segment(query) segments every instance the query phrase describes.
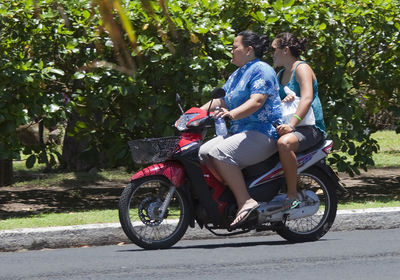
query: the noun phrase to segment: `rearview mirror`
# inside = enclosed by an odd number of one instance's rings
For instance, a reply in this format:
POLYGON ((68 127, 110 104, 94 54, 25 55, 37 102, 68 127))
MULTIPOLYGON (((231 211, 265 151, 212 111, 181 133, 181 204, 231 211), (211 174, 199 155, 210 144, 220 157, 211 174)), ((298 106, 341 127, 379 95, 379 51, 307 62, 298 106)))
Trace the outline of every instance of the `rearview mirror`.
POLYGON ((176 101, 180 110, 181 110, 181 111, 183 115, 184 111, 182 107, 182 101, 180 96, 177 92, 176 95, 176 101))
POLYGON ((226 92, 225 91, 223 88, 215 88, 211 93, 213 99, 216 99, 224 97, 226 92))
POLYGON ((212 103, 214 99, 218 99, 224 97, 226 92, 225 91, 223 88, 216 88, 211 92, 212 98, 212 99, 208 108, 207 112, 207 116, 209 116, 210 112, 210 110, 212 103))

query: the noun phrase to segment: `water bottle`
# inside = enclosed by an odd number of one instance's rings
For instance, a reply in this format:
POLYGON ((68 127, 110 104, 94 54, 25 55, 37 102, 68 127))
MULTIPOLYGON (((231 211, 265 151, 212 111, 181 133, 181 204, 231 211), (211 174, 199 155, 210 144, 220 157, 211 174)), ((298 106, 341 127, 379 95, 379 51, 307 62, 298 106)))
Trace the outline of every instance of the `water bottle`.
MULTIPOLYGON (((221 136, 225 137, 227 134, 228 133, 226 124, 224 119, 222 118, 218 118, 216 119, 215 120, 215 127, 217 136, 221 136)), ((217 107, 216 109, 218 110, 219 108, 217 107)))

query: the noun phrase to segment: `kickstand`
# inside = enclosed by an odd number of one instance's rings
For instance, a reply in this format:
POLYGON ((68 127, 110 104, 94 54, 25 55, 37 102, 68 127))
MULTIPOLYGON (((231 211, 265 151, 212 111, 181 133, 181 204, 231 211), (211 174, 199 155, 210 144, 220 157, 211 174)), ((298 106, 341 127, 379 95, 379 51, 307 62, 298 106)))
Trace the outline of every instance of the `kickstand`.
POLYGON ((290 214, 284 214, 283 216, 282 223, 285 225, 287 221, 287 219, 289 215, 290 214))

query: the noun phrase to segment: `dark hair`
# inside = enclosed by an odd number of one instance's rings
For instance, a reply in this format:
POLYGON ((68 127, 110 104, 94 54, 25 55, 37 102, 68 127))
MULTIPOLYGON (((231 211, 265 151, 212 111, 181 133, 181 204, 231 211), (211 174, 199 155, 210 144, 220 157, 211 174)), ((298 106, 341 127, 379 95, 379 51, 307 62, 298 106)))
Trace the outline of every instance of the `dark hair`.
POLYGON ((290 50, 292 55, 296 57, 299 57, 303 50, 304 51, 305 51, 307 42, 308 40, 304 38, 303 39, 299 39, 294 35, 293 34, 288 32, 283 32, 285 33, 281 33, 275 37, 275 39, 277 43, 277 47, 280 48, 289 47, 290 50))
POLYGON ((256 58, 262 58, 264 53, 268 50, 270 43, 270 39, 265 35, 260 36, 254 32, 249 30, 239 32, 238 36, 242 36, 242 42, 245 47, 249 47, 249 46, 253 47, 255 54, 256 58))

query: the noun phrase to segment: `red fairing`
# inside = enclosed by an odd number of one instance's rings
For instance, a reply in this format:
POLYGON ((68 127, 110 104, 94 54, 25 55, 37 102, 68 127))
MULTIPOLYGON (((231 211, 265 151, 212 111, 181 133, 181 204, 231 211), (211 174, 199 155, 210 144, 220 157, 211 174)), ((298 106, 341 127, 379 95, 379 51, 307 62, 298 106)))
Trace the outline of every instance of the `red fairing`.
POLYGON ((206 166, 202 166, 203 175, 206 182, 208 186, 210 186, 212 190, 212 196, 214 201, 217 202, 218 208, 219 213, 222 214, 223 213, 226 206, 227 206, 227 202, 220 201, 219 198, 225 190, 226 190, 224 185, 214 177, 214 176, 209 170, 206 166))
POLYGON ((187 114, 198 114, 197 116, 190 120, 187 124, 188 125, 192 122, 200 119, 208 117, 207 116, 207 111, 201 109, 196 107, 193 107, 184 113, 187 114))
POLYGON ((180 141, 178 145, 181 148, 193 142, 199 141, 203 138, 201 134, 189 133, 183 133, 182 132, 180 141))
POLYGON ((174 186, 178 187, 182 185, 184 181, 184 177, 185 175, 183 166, 179 163, 171 161, 166 161, 168 162, 162 163, 154 164, 143 169, 139 171, 132 176, 131 180, 134 180, 142 177, 154 175, 162 175, 168 178, 174 186))

